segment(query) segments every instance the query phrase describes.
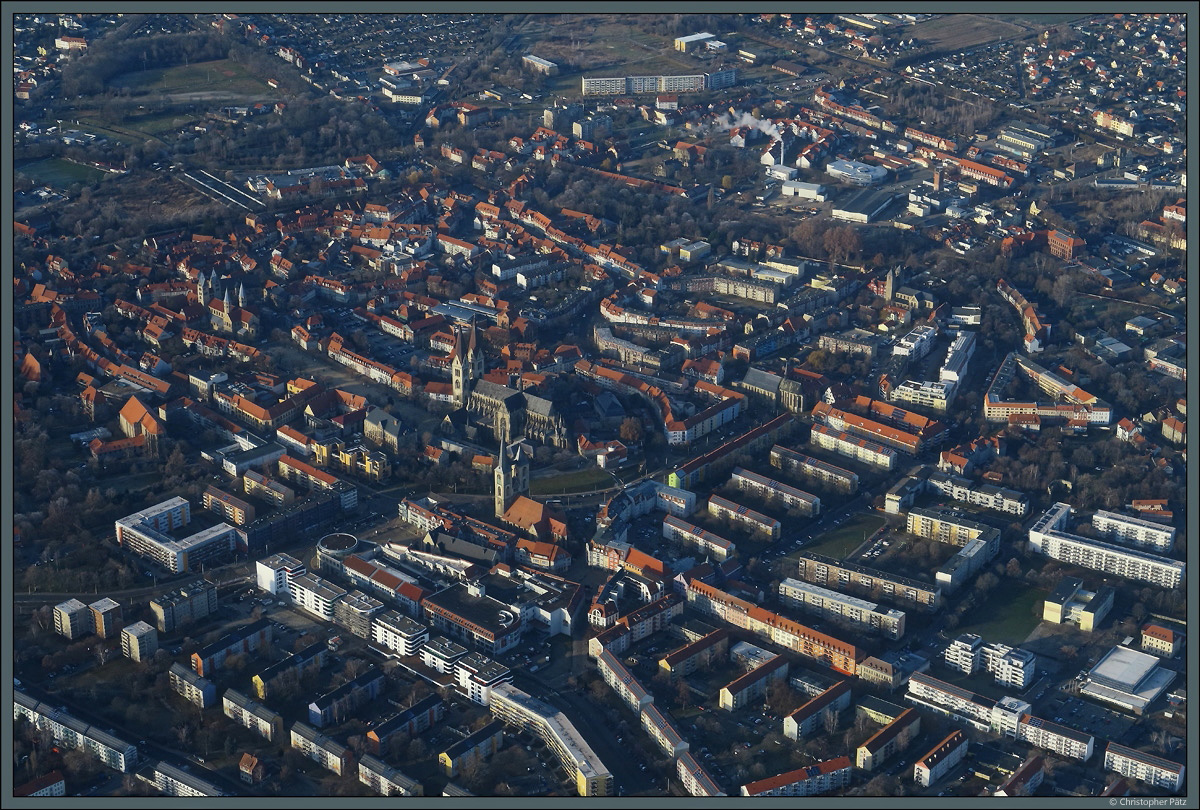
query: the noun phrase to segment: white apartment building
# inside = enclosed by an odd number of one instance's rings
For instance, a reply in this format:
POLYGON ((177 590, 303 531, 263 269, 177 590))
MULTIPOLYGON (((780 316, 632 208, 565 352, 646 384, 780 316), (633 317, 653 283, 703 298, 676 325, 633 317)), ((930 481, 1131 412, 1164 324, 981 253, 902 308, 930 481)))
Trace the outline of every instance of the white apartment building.
POLYGON ((1029 542, 1031 550, 1062 561, 1130 579, 1149 582, 1164 588, 1178 588, 1185 577, 1185 563, 1150 553, 1122 547, 1081 537, 1063 530, 1073 510, 1069 505, 1061 502, 1050 507, 1029 530, 1029 542))
POLYGON ((295 604, 312 614, 326 621, 332 622, 334 617, 334 603, 346 595, 348 591, 310 572, 291 578, 290 583, 295 604))
POLYGON ((374 642, 402 657, 416 655, 420 649, 429 639, 428 627, 394 610, 387 610, 374 617, 371 626, 371 637, 374 642))
POLYGON ((980 636, 973 634, 962 634, 948 645, 943 655, 944 661, 949 668, 967 675, 971 675, 978 670, 982 659, 983 641, 980 636))
POLYGON ((183 538, 174 538, 168 533, 191 522, 189 501, 181 497, 176 497, 115 521, 117 542, 134 553, 147 558, 176 574, 198 568, 206 561, 224 557, 232 552, 238 539, 237 529, 229 524, 221 523, 183 538))
POLYGON ((915 763, 913 770, 913 778, 916 783, 924 787, 930 787, 938 781, 951 769, 965 758, 968 748, 968 740, 961 730, 956 729, 915 763))
POLYGON ((293 577, 297 577, 307 572, 306 566, 302 562, 287 554, 276 554, 256 562, 256 584, 258 589, 291 602, 291 581, 293 577))
POLYGON ((1104 765, 1106 769, 1137 780, 1149 785, 1175 793, 1183 788, 1184 766, 1166 759, 1110 742, 1105 752, 1104 765))
POLYGON ((1092 524, 1096 531, 1108 539, 1142 548, 1149 548, 1161 552, 1169 552, 1174 544, 1176 528, 1159 523, 1100 510, 1093 515, 1092 524))
POLYGON ((92 632, 93 626, 90 610, 86 605, 77 599, 73 598, 57 605, 54 610, 53 616, 56 633, 70 639, 75 639, 92 632))
POLYGON ((283 719, 279 714, 232 689, 227 689, 222 696, 222 708, 224 714, 238 724, 260 735, 269 741, 274 741, 282 735, 283 727, 283 719))

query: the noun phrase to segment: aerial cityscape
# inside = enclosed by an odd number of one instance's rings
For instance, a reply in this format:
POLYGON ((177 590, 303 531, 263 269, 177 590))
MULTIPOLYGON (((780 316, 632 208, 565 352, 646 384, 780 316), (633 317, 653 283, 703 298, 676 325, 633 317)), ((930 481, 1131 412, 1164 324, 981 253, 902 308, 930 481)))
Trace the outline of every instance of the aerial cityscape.
POLYGON ((1111 805, 1182 806, 1197 798, 1195 753, 1189 749, 1187 374, 1187 13, 1150 13, 658 13, 68 13, 15 6, 6 13, 12 43, 11 432, 8 655, 14 692, 5 797, 829 797, 1092 797, 1111 805))

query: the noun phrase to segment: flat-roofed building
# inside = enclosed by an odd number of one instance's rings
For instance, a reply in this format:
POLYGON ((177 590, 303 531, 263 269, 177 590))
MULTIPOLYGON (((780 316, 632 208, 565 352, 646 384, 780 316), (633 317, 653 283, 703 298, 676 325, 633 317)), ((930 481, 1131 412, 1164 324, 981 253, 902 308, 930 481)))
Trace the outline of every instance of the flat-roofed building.
POLYGON ((961 730, 956 729, 915 763, 913 771, 913 778, 916 783, 924 787, 930 787, 938 781, 951 769, 965 758, 968 748, 968 740, 961 730))
POLYGON ((1161 666, 1161 660, 1155 656, 1117 645, 1101 658, 1088 673, 1081 691, 1086 695, 1140 715, 1170 684, 1177 675, 1173 670, 1161 666))
POLYGON ((299 751, 305 756, 338 775, 345 775, 353 760, 350 750, 303 722, 295 722, 291 727, 289 735, 291 747, 299 751))
POLYGON ((1095 530, 1105 538, 1140 548, 1149 548, 1159 552, 1169 552, 1174 544, 1176 532, 1174 527, 1148 520, 1116 514, 1108 511, 1100 510, 1093 515, 1092 524, 1095 530))
POLYGON ((117 542, 132 552, 148 559, 176 574, 199 568, 203 563, 224 558, 232 554, 238 539, 237 530, 229 524, 221 523, 182 538, 173 537, 170 533, 191 522, 190 507, 185 498, 175 497, 115 521, 117 542))
POLYGON ((422 784, 402 773, 371 754, 364 754, 359 761, 358 770, 358 781, 384 797, 400 796, 407 797, 424 795, 422 784))
POLYGON ((121 632, 121 649, 123 655, 133 661, 141 663, 149 660, 158 649, 158 634, 154 627, 143 621, 139 621, 124 628, 121 632))
POLYGON ((106 639, 115 637, 120 629, 122 617, 122 610, 119 603, 108 597, 104 597, 90 604, 88 608, 90 614, 93 631, 99 636, 106 639))
POLYGON ((335 623, 361 638, 370 638, 372 625, 374 617, 385 609, 385 604, 374 597, 354 589, 333 603, 333 617, 335 623))
POLYGON ((849 681, 841 680, 806 702, 785 717, 783 723, 784 734, 788 739, 796 740, 824 731, 827 720, 831 715, 835 718, 849 706, 852 698, 849 681))
POLYGON ((929 486, 950 498, 1004 513, 1024 517, 1029 511, 1029 499, 1024 493, 988 484, 981 484, 960 476, 940 471, 931 471, 926 479, 929 486))
POLYGON ((828 587, 835 586, 844 589, 849 586, 856 587, 898 605, 918 607, 928 612, 935 612, 941 604, 941 587, 854 563, 806 551, 797 557, 798 576, 805 581, 828 587))
POLYGON ((172 690, 182 696, 186 700, 202 709, 208 708, 216 703, 216 688, 212 681, 198 675, 190 669, 176 662, 172 664, 169 670, 169 679, 172 690))
POLYGON ((84 603, 77 599, 73 598, 56 605, 53 615, 56 633, 72 640, 91 633, 93 629, 92 617, 89 609, 84 603))
POLYGON ((1165 557, 1071 534, 1065 530, 1073 510, 1068 504, 1059 502, 1053 505, 1031 526, 1028 533, 1030 550, 1058 560, 1130 579, 1144 581, 1167 588, 1178 588, 1185 576, 1185 563, 1165 557))
POLYGON ((996 701, 932 677, 924 673, 915 673, 910 676, 905 699, 914 704, 968 724, 981 731, 990 731, 992 727, 991 720, 996 701))
POLYGON ((220 797, 230 795, 215 784, 192 773, 160 761, 154 765, 153 774, 155 787, 164 795, 169 796, 196 797, 220 797))
POLYGON ((904 635, 906 616, 903 611, 892 608, 881 608, 878 604, 813 584, 788 577, 780 583, 778 592, 784 604, 809 610, 825 617, 846 621, 856 627, 892 640, 897 640, 904 635))
POLYGON ((454 669, 455 684, 459 692, 475 703, 485 706, 490 704, 491 691, 497 684, 512 681, 513 673, 508 667, 477 652, 471 652, 456 661, 454 669))
POLYGON ((1179 792, 1183 786, 1185 768, 1182 764, 1111 742, 1105 750, 1104 765, 1106 769, 1140 781, 1148 785, 1175 793, 1179 792))
POLYGON ((334 604, 347 595, 348 591, 332 582, 309 572, 290 578, 290 591, 294 603, 316 617, 329 622, 334 620, 334 604))
POLYGON ((156 627, 160 633, 169 633, 205 618, 215 612, 218 606, 218 595, 216 586, 199 579, 174 591, 159 596, 151 600, 150 609, 155 618, 156 627))
POLYGON ((458 583, 426 597, 421 605, 430 626, 473 648, 478 649, 490 655, 497 655, 514 648, 519 644, 523 629, 522 616, 516 613, 506 604, 488 595, 483 585, 476 583, 458 583))
POLYGON ((420 649, 429 639, 428 627, 395 610, 386 610, 374 616, 371 627, 371 639, 386 649, 390 650, 403 657, 416 655, 420 649))
POLYGON ((420 648, 420 652, 422 663, 442 674, 452 674, 458 661, 470 652, 467 648, 450 639, 443 636, 437 636, 432 638, 420 648))
POLYGON ((932 507, 933 508, 915 508, 909 511, 906 521, 906 531, 917 536, 957 546, 964 546, 971 540, 982 538, 986 540, 999 535, 999 530, 984 523, 970 519, 966 513, 956 509, 932 507))
POLYGON ((614 795, 614 778, 575 727, 560 711, 532 697, 508 683, 503 683, 494 688, 490 709, 493 715, 504 722, 535 734, 544 741, 566 772, 574 779, 578 794, 582 796, 603 796, 614 795))
POLYGON ((1095 631, 1111 609, 1115 596, 1115 590, 1106 586, 1099 588, 1094 592, 1083 590, 1083 580, 1075 577, 1064 577, 1044 601, 1042 620, 1056 624, 1071 623, 1088 632, 1095 631))
POLYGON ((893 755, 905 749, 911 741, 920 731, 920 715, 913 709, 909 708, 904 710, 897 718, 864 742, 856 750, 856 766, 863 770, 872 771, 893 755))
POLYGON ((853 764, 847 755, 742 785, 741 796, 787 796, 787 797, 820 795, 850 785, 852 780, 853 764))

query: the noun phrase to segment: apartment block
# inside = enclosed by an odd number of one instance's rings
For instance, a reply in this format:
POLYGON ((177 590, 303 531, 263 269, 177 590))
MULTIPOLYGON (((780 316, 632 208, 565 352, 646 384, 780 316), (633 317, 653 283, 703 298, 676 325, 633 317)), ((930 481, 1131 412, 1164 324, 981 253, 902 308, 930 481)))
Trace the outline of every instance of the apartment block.
POLYGON ((690 752, 684 752, 677 758, 676 773, 684 788, 690 796, 705 797, 712 797, 725 796, 726 794, 699 762, 694 757, 690 752))
POLYGON ((896 641, 904 635, 906 616, 904 612, 893 608, 882 608, 876 603, 791 578, 786 578, 780 583, 778 591, 783 603, 793 607, 800 607, 823 616, 847 622, 864 631, 896 641))
POLYGON ((929 612, 937 611, 941 601, 941 588, 916 580, 896 575, 850 562, 844 562, 828 556, 806 552, 798 556, 797 561, 799 578, 815 584, 842 589, 853 587, 869 592, 873 598, 880 598, 907 607, 917 607, 929 612))
POLYGON ((912 708, 905 710, 893 721, 860 745, 856 750, 856 764, 858 768, 867 771, 875 770, 885 761, 897 753, 904 750, 920 730, 920 715, 912 708))
POLYGON ((835 718, 850 706, 852 696, 849 681, 841 680, 800 706, 784 718, 783 725, 784 735, 789 739, 798 740, 824 730, 827 720, 831 715, 835 718))
POLYGON ((1185 577, 1185 563, 1150 553, 1093 540, 1069 533, 1065 529, 1073 510, 1069 505, 1060 502, 1049 508, 1029 530, 1029 544, 1031 550, 1068 563, 1135 580, 1144 581, 1166 588, 1178 588, 1185 577))
POLYGON ((169 670, 169 679, 172 690, 181 695, 184 699, 202 709, 208 708, 216 703, 216 688, 212 681, 198 675, 190 669, 178 663, 173 663, 169 670))
POLYGON ((1148 785, 1175 793, 1182 789, 1185 769, 1183 765, 1163 758, 1110 742, 1105 751, 1104 764, 1105 769, 1136 779, 1148 785))
POLYGON ((1141 548, 1147 548, 1164 553, 1170 552, 1175 540, 1176 531, 1174 527, 1148 520, 1121 515, 1101 510, 1093 514, 1092 523, 1095 530, 1107 539, 1141 548))
POLYGON ((560 711, 504 682, 494 689, 490 708, 493 715, 506 723, 528 731, 542 739, 564 769, 574 777, 578 794, 582 796, 604 796, 613 795, 615 788, 613 777, 575 727, 560 711))
POLYGON ((139 621, 121 630, 121 644, 122 654, 131 660, 139 663, 148 661, 158 649, 158 634, 154 627, 143 621, 139 621))
POLYGON ((400 796, 407 797, 424 795, 422 784, 414 780, 372 755, 364 754, 359 761, 358 772, 359 782, 367 786, 380 795, 386 797, 400 796))
POLYGON ((216 587, 201 580, 197 580, 176 590, 152 599, 150 603, 150 609, 155 618, 156 627, 160 633, 170 633, 207 617, 216 611, 218 604, 218 596, 216 587))
POLYGON ((743 785, 741 789, 741 796, 780 796, 795 797, 820 795, 850 785, 852 781, 853 765, 849 757, 843 756, 838 758, 817 763, 809 766, 743 785))
POLYGON ((764 535, 773 540, 778 539, 781 533, 781 524, 778 520, 753 510, 743 505, 717 495, 711 495, 708 501, 708 513, 713 516, 728 519, 747 528, 753 532, 764 535))
POLYGON ((930 787, 938 781, 950 770, 965 758, 968 748, 968 740, 961 730, 956 729, 915 763, 913 773, 914 782, 924 787, 930 787))
POLYGON ((72 640, 91 633, 93 629, 92 616, 87 606, 77 599, 71 599, 56 605, 54 612, 54 621, 56 633, 72 640))
POLYGON ((774 445, 770 452, 770 462, 773 467, 799 475, 810 480, 815 480, 842 492, 853 494, 858 491, 859 479, 857 474, 819 459, 800 453, 780 445, 774 445))
POLYGON ((299 751, 305 756, 338 775, 345 775, 353 760, 350 750, 303 722, 297 722, 292 725, 289 736, 291 747, 299 751))
POLYGON ((776 501, 791 509, 795 509, 805 516, 814 516, 820 513, 820 500, 817 496, 781 482, 738 467, 734 471, 730 481, 742 492, 751 492, 769 501, 776 501))
POLYGON ((428 627, 395 610, 386 610, 374 616, 371 628, 371 637, 374 642, 402 657, 416 655, 420 649, 429 639, 428 627))
POLYGON ((762 665, 758 666, 721 688, 719 695, 719 707, 728 711, 734 711, 764 697, 770 684, 786 679, 788 667, 787 659, 782 656, 776 655, 762 665))
POLYGON ((283 732, 283 719, 281 715, 249 698, 241 693, 232 689, 227 689, 222 696, 223 713, 236 723, 273 742, 282 738, 283 732))

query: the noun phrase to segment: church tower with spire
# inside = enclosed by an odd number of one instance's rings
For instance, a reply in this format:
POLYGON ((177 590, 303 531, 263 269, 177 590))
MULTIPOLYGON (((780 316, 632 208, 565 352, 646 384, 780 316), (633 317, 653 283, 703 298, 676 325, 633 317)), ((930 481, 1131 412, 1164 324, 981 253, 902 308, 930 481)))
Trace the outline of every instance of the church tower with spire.
POLYGON ((521 443, 517 442, 512 444, 502 444, 497 465, 494 471, 494 511, 497 518, 502 517, 518 496, 527 494, 529 490, 529 460, 521 443))
POLYGON ((248 298, 244 282, 239 284, 238 297, 238 307, 243 309, 247 307, 248 302, 248 298))
POLYGON ((478 346, 477 332, 473 319, 468 330, 459 329, 456 334, 455 345, 451 360, 452 390, 455 406, 465 407, 469 398, 473 382, 483 376, 484 366, 483 355, 478 346))

